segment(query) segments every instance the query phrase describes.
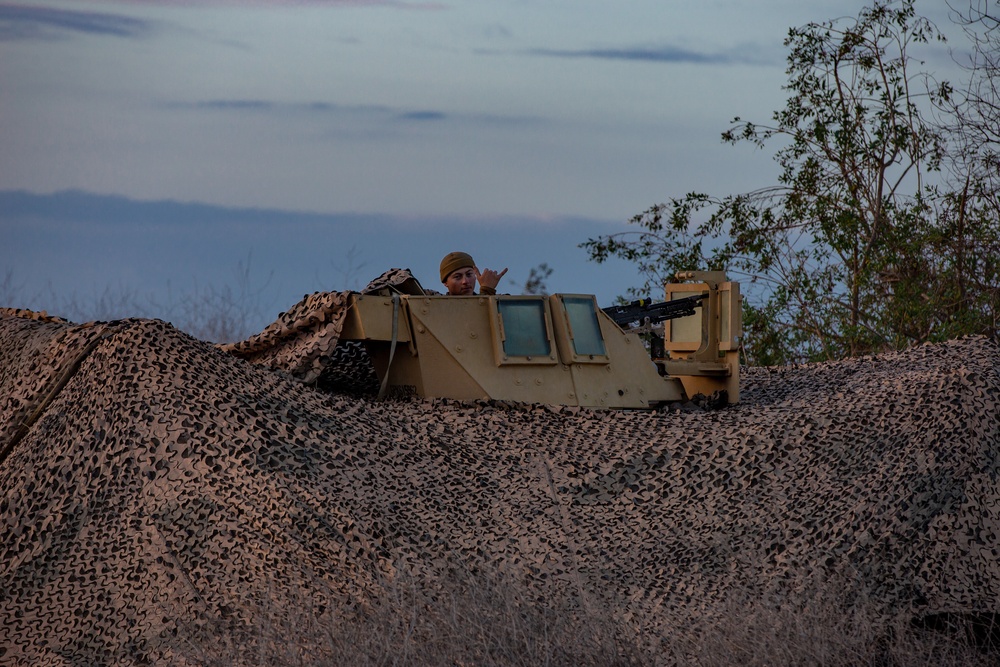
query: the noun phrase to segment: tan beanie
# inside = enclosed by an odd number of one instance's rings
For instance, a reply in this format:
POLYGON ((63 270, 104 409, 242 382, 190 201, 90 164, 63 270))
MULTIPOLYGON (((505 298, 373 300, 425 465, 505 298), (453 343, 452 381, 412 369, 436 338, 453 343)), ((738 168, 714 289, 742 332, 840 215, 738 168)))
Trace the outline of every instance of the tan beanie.
POLYGON ((440 267, 441 282, 444 283, 449 275, 456 270, 466 267, 475 267, 474 259, 468 253, 460 252, 451 252, 444 257, 441 262, 440 267))

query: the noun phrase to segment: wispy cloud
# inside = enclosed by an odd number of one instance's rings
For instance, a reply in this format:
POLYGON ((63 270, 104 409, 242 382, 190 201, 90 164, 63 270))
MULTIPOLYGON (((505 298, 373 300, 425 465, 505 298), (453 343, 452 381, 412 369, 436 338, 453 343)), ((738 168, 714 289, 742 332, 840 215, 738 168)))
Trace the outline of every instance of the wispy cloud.
POLYGON ((409 111, 399 114, 399 118, 404 120, 423 121, 430 121, 443 120, 447 118, 447 116, 444 112, 438 111, 421 110, 419 111, 409 111))
POLYGON ((297 6, 310 7, 393 7, 403 9, 426 10, 435 10, 449 8, 447 4, 439 2, 411 2, 403 0, 117 0, 120 4, 198 7, 245 7, 249 6, 264 7, 293 7, 297 6))
MULTIPOLYGON (((165 105, 170 108, 192 108, 210 110, 237 111, 272 111, 278 106, 275 103, 262 100, 209 100, 190 103, 172 103, 165 105)), ((310 109, 311 105, 295 105, 310 109)))
MULTIPOLYGON (((60 39, 72 34, 85 34, 126 38, 142 38, 151 35, 158 27, 156 22, 116 13, 66 9, 59 7, 9 2, 0 2, 0 41, 60 39)), ((335 8, 388 7, 406 10, 437 10, 448 9, 449 5, 438 2, 410 2, 403 0, 117 0, 118 4, 129 6, 212 7, 244 8, 248 6, 265 7, 326 7, 335 8)))
POLYGON ((343 105, 323 101, 301 102, 283 102, 260 99, 212 99, 208 100, 163 102, 159 106, 164 109, 238 113, 258 113, 274 115, 295 114, 313 114, 319 116, 364 116, 372 120, 388 122, 439 122, 446 121, 469 122, 497 125, 522 125, 542 123, 543 119, 537 117, 458 113, 435 109, 410 109, 377 105, 343 105))
POLYGON ((0 40, 53 39, 64 37, 68 34, 77 33, 126 38, 141 38, 149 35, 155 30, 152 22, 118 14, 99 12, 70 10, 43 6, 31 6, 13 3, 0 3, 0 40))
POLYGON ((232 112, 295 113, 312 113, 325 115, 359 113, 389 115, 401 113, 388 107, 372 105, 341 105, 323 101, 303 102, 282 102, 260 99, 210 99, 191 101, 172 101, 159 104, 163 108, 175 110, 196 110, 232 112))
POLYGON ((532 49, 528 53, 534 56, 569 58, 580 58, 662 63, 706 64, 744 64, 759 63, 761 59, 746 49, 737 51, 723 52, 700 52, 668 45, 656 47, 601 48, 571 50, 547 49, 532 49))

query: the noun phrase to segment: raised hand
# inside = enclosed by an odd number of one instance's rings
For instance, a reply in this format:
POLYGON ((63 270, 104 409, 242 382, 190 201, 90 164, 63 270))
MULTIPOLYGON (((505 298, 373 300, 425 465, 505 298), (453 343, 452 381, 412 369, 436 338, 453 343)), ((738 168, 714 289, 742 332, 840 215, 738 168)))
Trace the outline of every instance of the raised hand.
POLYGON ((481 288, 486 287, 491 288, 495 290, 501 278, 505 275, 509 268, 505 268, 499 272, 489 269, 485 269, 481 271, 477 268, 475 268, 477 279, 481 288))

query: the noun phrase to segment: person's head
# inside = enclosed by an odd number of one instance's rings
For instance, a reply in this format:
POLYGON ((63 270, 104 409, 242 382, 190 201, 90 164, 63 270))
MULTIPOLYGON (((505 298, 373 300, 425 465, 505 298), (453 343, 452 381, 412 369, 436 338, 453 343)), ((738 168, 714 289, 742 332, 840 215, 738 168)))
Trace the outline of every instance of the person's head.
POLYGON ((477 282, 477 274, 474 260, 469 254, 462 252, 451 252, 442 259, 440 266, 440 274, 442 283, 446 286, 449 295, 474 295, 477 282))

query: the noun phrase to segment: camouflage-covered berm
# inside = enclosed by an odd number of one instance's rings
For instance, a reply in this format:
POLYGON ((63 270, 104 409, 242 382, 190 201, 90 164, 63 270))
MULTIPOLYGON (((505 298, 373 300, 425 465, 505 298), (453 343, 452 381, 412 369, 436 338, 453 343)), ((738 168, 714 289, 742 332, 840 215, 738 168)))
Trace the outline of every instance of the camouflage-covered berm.
MULTIPOLYGON (((940 612, 993 613, 1000 605, 1000 347, 988 338, 968 338, 897 353, 824 364, 743 370, 740 404, 716 411, 611 411, 412 398, 377 401, 365 392, 318 388, 328 359, 358 357, 337 352, 338 294, 304 298, 273 331, 284 346, 259 364, 247 360, 271 345, 244 346, 244 356, 192 338, 157 319, 78 324, 8 309, 0 314, 0 665, 129 665, 170 661, 175 633, 187 622, 238 613, 241 596, 266 588, 312 597, 317 608, 365 599, 381 581, 404 573, 431 581, 453 563, 515 571, 541 595, 554 588, 584 591, 652 636, 665 632, 666 611, 694 614, 749 581, 793 585, 849 570, 887 612, 916 616, 940 612), (308 354, 296 354, 294 339, 308 340, 308 354)), ((371 389, 370 373, 358 380, 371 389)))

